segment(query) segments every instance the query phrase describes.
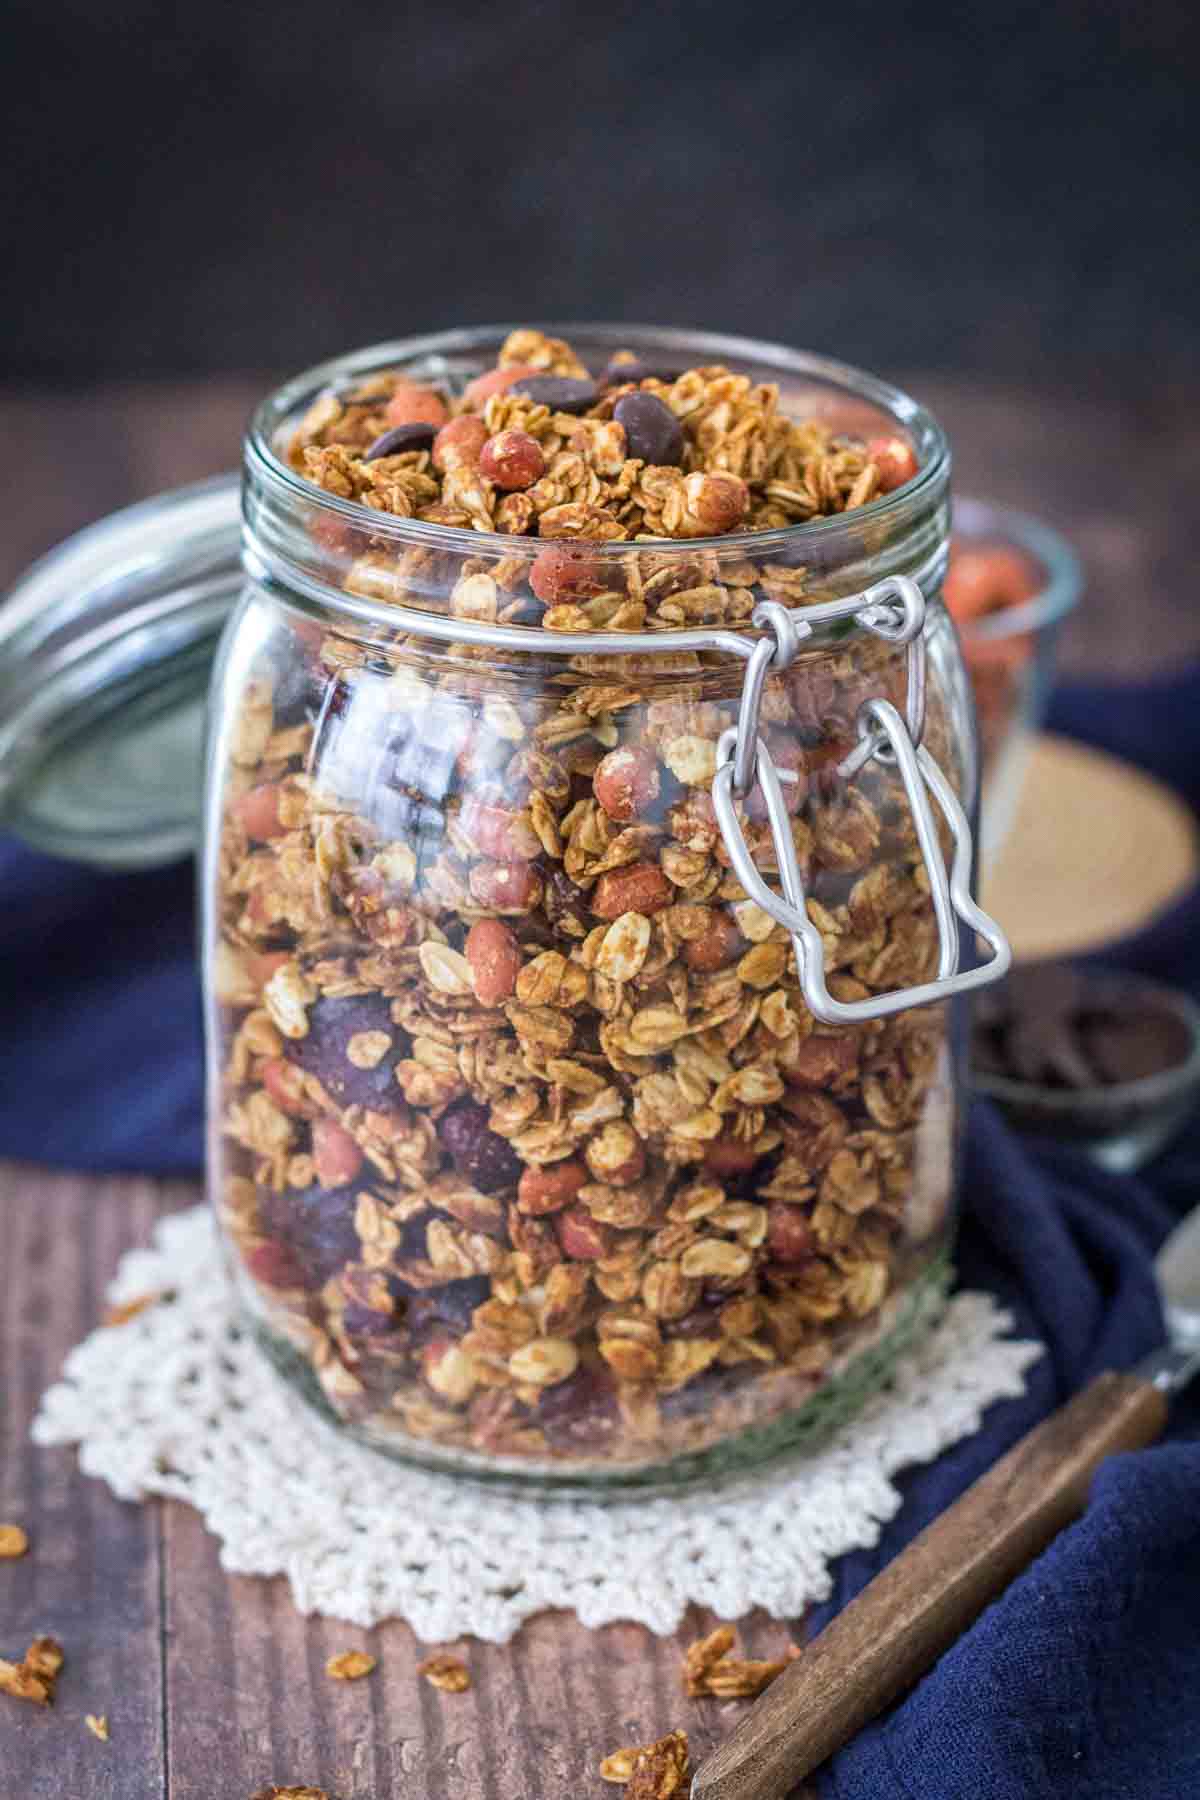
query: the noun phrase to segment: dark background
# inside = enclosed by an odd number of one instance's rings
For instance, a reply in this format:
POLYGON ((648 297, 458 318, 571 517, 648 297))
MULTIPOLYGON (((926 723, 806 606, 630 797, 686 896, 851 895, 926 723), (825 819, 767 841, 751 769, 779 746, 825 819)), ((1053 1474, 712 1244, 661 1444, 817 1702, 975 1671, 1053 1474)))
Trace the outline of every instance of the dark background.
POLYGON ((1141 368, 1161 378, 1192 356, 1200 255, 1196 225, 1195 88, 1200 8, 1163 0, 1138 5, 1024 4, 948 8, 871 4, 537 4, 390 6, 378 0, 227 0, 179 9, 155 0, 8 0, 0 100, 0 215, 9 271, 0 300, 0 382, 71 387, 98 378, 297 368, 355 343, 446 325, 503 318, 622 316, 746 331, 842 355, 889 373, 931 368, 1135 392, 1141 368))

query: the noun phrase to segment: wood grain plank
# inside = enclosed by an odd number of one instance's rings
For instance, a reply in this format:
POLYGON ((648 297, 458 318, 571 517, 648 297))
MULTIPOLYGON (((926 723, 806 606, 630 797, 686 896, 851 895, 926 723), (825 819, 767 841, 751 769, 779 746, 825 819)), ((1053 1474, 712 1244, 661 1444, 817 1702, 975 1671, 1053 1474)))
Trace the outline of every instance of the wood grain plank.
MULTIPOLYGON (((548 1614, 531 1621, 508 1647, 459 1642, 474 1684, 464 1696, 445 1696, 417 1677, 417 1665, 430 1650, 399 1620, 368 1633, 333 1621, 301 1619, 285 1582, 228 1577, 198 1514, 177 1504, 124 1505, 79 1472, 72 1451, 36 1452, 27 1442, 29 1418, 66 1352, 101 1314, 104 1285, 124 1248, 146 1241, 163 1210, 195 1199, 190 1185, 98 1179, 0 1167, 0 1220, 5 1242, 3 1328, 5 1405, 0 1515, 29 1523, 35 1542, 27 1560, 0 1566, 5 1650, 18 1651, 37 1630, 51 1630, 67 1645, 68 1661, 53 1714, 5 1702, 0 1768, 22 1767, 22 1800, 242 1800, 266 1782, 311 1782, 349 1800, 559 1800, 563 1792, 603 1792, 595 1772, 600 1759, 620 1744, 650 1740, 682 1724, 700 1757, 732 1727, 738 1705, 684 1699, 678 1681, 683 1648, 716 1621, 695 1608, 678 1634, 665 1642, 635 1624, 588 1632, 567 1614, 548 1614), (327 1657, 351 1646, 369 1649, 380 1661, 374 1676, 355 1684, 336 1684, 324 1673, 327 1657), (114 1736, 105 1747, 82 1726, 87 1711, 108 1713, 114 1736)), ((758 1614, 741 1627, 747 1654, 779 1655, 792 1634, 758 1614)))
MULTIPOLYGON (((473 1682, 469 1692, 449 1696, 431 1688, 415 1671, 429 1649, 399 1620, 368 1632, 330 1620, 300 1618, 284 1582, 224 1577, 216 1545, 188 1508, 168 1506, 164 1539, 167 1602, 168 1790, 172 1800, 243 1799, 265 1782, 316 1784, 343 1800, 558 1800, 567 1793, 605 1792, 595 1772, 601 1758, 622 1743, 646 1741, 682 1724, 700 1756, 728 1731, 738 1714, 737 1704, 685 1700, 678 1679, 683 1647, 716 1622, 697 1608, 676 1637, 661 1641, 639 1626, 619 1625, 589 1633, 567 1614, 545 1614, 529 1622, 507 1647, 466 1640, 447 1646, 466 1661, 473 1682), (375 1673, 356 1684, 337 1683, 324 1674, 327 1657, 347 1648, 365 1648, 379 1659, 375 1673)), ((747 1654, 778 1655, 790 1640, 788 1629, 757 1614, 741 1628, 747 1654)))
POLYGON ((146 1181, 98 1180, 2 1165, 0 1169, 0 1392, 0 1517, 22 1523, 31 1537, 31 1552, 20 1561, 0 1563, 0 1654, 19 1656, 32 1636, 44 1631, 60 1639, 67 1655, 55 1705, 46 1711, 0 1696, 0 1793, 18 1799, 6 1779, 21 1770, 19 1800, 151 1800, 163 1792, 159 1526, 156 1508, 124 1504, 79 1471, 74 1451, 35 1449, 28 1428, 42 1391, 58 1376, 65 1353, 99 1320, 104 1288, 123 1249, 146 1238, 169 1196, 146 1181), (88 1712, 108 1715, 112 1741, 101 1744, 84 1727, 88 1712))

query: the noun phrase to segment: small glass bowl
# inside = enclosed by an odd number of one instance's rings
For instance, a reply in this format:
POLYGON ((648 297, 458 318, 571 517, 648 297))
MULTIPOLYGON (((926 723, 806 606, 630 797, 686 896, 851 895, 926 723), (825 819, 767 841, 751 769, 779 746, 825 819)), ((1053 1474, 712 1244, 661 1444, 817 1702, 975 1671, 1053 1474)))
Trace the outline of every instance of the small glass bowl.
POLYGON ((971 498, 956 498, 952 508, 952 547, 1015 549, 1041 583, 1027 600, 972 619, 955 619, 974 688, 982 753, 983 780, 981 854, 994 854, 1011 825, 1033 737, 1045 717, 1054 683, 1058 637, 1063 622, 1079 602, 1083 572, 1074 551, 1058 533, 1032 517, 971 498))
POLYGON ((1055 1138, 1079 1147, 1098 1165, 1113 1173, 1130 1173, 1152 1160, 1190 1119, 1200 1101, 1200 1008, 1182 991, 1134 975, 1114 971, 1092 972, 1087 977, 1094 993, 1107 993, 1116 1005, 1143 995, 1174 1015, 1186 1032, 1190 1047, 1183 1060, 1169 1068, 1129 1081, 1069 1090, 1001 1075, 972 1066, 970 1078, 974 1091, 996 1102, 1014 1126, 1026 1133, 1055 1138))

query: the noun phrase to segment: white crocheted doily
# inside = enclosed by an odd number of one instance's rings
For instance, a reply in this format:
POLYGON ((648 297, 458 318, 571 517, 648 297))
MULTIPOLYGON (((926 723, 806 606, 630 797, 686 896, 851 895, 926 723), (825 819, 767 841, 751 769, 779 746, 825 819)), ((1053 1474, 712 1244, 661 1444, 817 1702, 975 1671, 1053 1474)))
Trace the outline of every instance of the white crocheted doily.
POLYGON ((921 1344, 898 1359, 890 1385, 815 1453, 718 1491, 597 1502, 526 1497, 400 1466, 346 1439, 293 1396, 248 1335, 235 1330, 230 1294, 208 1210, 200 1207, 164 1219, 153 1247, 126 1254, 110 1293, 115 1302, 175 1289, 174 1303, 153 1306, 118 1328, 97 1329, 68 1356, 63 1379, 46 1393, 32 1433, 40 1445, 79 1444, 81 1466, 127 1500, 157 1494, 190 1501, 222 1543, 222 1562, 230 1572, 288 1576, 298 1608, 366 1626, 398 1614, 427 1642, 468 1635, 501 1643, 542 1608, 569 1608, 589 1627, 626 1619, 669 1634, 693 1601, 731 1620, 759 1605, 777 1617, 795 1617, 830 1591, 829 1561, 851 1548, 870 1546, 901 1503, 890 1477, 906 1465, 926 1461, 977 1428, 988 1403, 1023 1391, 1023 1371, 1042 1353, 1038 1344, 1002 1338, 1009 1321, 986 1294, 959 1293, 921 1344))

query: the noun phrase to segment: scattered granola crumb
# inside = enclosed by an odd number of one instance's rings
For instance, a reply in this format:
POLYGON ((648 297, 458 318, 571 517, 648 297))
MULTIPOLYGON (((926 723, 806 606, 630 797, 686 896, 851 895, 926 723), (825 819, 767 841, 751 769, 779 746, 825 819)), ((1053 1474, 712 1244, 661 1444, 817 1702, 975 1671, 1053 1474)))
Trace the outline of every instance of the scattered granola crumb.
POLYGON ((262 1787, 249 1796, 249 1800, 330 1800, 326 1790, 306 1785, 281 1785, 271 1784, 262 1787))
POLYGON ((792 1645, 784 1658, 767 1660, 740 1660, 728 1654, 736 1645, 736 1634, 733 1626, 721 1625, 707 1636, 693 1643, 685 1653, 681 1674, 684 1691, 691 1698, 710 1696, 725 1699, 756 1697, 801 1653, 792 1645))
POLYGON ((23 1528, 15 1524, 0 1524, 0 1559, 14 1559, 23 1556, 29 1548, 28 1536, 23 1528))
POLYGON ((48 1705, 52 1697, 52 1686, 27 1669, 23 1663, 19 1664, 0 1659, 0 1690, 16 1698, 23 1699, 41 1705, 48 1705))
POLYGON ((687 1732, 677 1730, 652 1744, 619 1749, 601 1762, 599 1772, 603 1780, 626 1785, 625 1800, 668 1800, 685 1789, 690 1774, 687 1732))
POLYGON ((48 1705, 53 1701, 56 1680, 64 1660, 62 1648, 53 1638, 45 1636, 33 1639, 21 1663, 12 1663, 0 1658, 0 1691, 39 1705, 48 1705))
POLYGON ((169 1291, 163 1290, 139 1295, 125 1302, 112 1305, 105 1312, 103 1322, 104 1327, 118 1327, 128 1322, 146 1310, 162 1301, 173 1297, 169 1291))
POLYGON ((369 1675, 376 1666, 376 1658, 369 1653, 359 1650, 349 1650, 332 1656, 326 1663, 326 1674, 333 1679, 345 1682, 353 1681, 369 1675))
POLYGON ((109 1741, 109 1729, 107 1716, 87 1714, 85 1718, 85 1724, 88 1730, 99 1740, 106 1743, 109 1741))
POLYGON ((703 1692, 719 1699, 756 1698, 790 1663, 798 1652, 794 1651, 782 1659, 762 1660, 750 1660, 722 1659, 708 1674, 703 1692))
POLYGON ((418 1666, 418 1674, 424 1677, 433 1686, 444 1692, 455 1693, 466 1691, 471 1685, 470 1674, 461 1659, 446 1653, 435 1653, 418 1666))
POLYGON ((708 1635, 689 1646, 684 1655, 682 1676, 685 1693, 691 1697, 699 1696, 706 1691, 704 1684, 708 1671, 732 1649, 736 1641, 735 1628, 729 1625, 721 1625, 708 1635))
POLYGON ((39 1636, 31 1642, 24 1659, 24 1665, 42 1678, 52 1683, 56 1680, 65 1660, 61 1645, 51 1636, 39 1636))

